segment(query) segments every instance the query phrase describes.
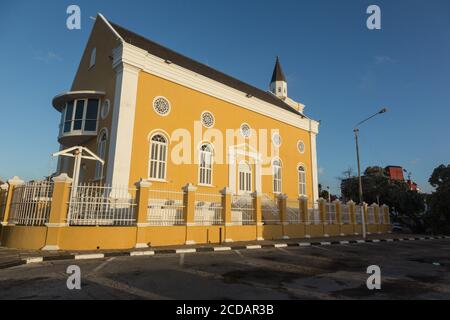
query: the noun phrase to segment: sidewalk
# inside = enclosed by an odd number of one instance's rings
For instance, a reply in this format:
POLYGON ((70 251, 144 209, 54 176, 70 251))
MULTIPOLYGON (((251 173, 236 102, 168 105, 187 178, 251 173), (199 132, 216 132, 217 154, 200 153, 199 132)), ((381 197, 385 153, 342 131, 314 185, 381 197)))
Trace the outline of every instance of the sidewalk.
POLYGON ((91 259, 101 259, 106 257, 119 256, 137 256, 163 254, 194 253, 199 252, 209 252, 235 250, 248 250, 280 247, 301 246, 352 244, 369 242, 408 241, 443 239, 449 239, 450 237, 438 236, 428 236, 409 234, 372 234, 367 236, 367 240, 363 240, 361 236, 343 236, 312 238, 308 238, 281 240, 270 240, 226 243, 218 244, 207 244, 176 246, 153 247, 140 249, 114 250, 76 251, 50 251, 28 250, 13 249, 0 247, 0 269, 8 268, 24 264, 35 263, 46 261, 68 260, 91 259))

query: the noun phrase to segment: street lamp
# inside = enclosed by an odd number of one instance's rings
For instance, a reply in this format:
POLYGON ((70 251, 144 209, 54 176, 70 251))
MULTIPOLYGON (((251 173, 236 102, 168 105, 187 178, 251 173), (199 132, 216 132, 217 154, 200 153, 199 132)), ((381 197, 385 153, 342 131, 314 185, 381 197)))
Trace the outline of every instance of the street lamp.
POLYGON ((358 135, 359 131, 358 127, 365 122, 374 117, 380 114, 387 112, 387 108, 384 108, 367 118, 358 123, 353 130, 355 135, 356 152, 357 160, 358 172, 359 194, 359 202, 361 207, 361 211, 362 227, 363 238, 366 238, 366 233, 365 218, 363 210, 363 202, 362 181, 361 177, 360 160, 359 152, 358 135))

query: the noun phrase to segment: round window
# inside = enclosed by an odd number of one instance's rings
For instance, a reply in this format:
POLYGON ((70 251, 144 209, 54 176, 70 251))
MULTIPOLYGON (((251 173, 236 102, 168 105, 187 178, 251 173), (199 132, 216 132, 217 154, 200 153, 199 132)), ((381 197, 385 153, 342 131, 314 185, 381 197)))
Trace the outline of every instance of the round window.
POLYGON ((110 110, 110 101, 111 100, 107 99, 105 101, 104 99, 101 109, 101 118, 105 120, 108 115, 110 110))
POLYGON ((207 128, 210 128, 214 126, 215 121, 214 117, 212 113, 208 111, 206 111, 201 114, 201 121, 203 126, 207 128))
POLYGON ((248 138, 251 136, 251 129, 249 125, 245 123, 243 124, 242 124, 240 128, 240 132, 243 137, 248 138))
POLYGON ((170 104, 168 100, 166 98, 162 97, 156 97, 153 102, 153 108, 155 112, 161 116, 165 116, 169 114, 170 110, 170 104))
POLYGON ((272 141, 275 146, 278 147, 281 145, 281 137, 279 133, 274 133, 272 137, 272 141))
POLYGON ((303 141, 299 140, 297 143, 297 146, 298 150, 300 153, 304 153, 305 151, 305 146, 303 141))

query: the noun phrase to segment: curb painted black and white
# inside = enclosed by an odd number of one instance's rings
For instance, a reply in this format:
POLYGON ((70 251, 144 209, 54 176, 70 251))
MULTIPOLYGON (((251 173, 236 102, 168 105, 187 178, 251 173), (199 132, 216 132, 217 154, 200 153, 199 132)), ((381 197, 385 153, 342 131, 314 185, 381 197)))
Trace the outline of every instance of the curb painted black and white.
POLYGON ((424 237, 416 237, 394 238, 377 239, 355 240, 328 241, 306 242, 293 242, 283 243, 242 245, 228 246, 209 246, 194 248, 166 249, 137 250, 131 251, 119 251, 100 253, 72 254, 35 257, 29 257, 8 262, 0 265, 0 269, 4 269, 26 264, 39 263, 43 262, 67 260, 79 260, 102 259, 111 257, 130 256, 147 256, 175 254, 211 252, 216 252, 242 250, 251 250, 273 248, 300 247, 337 245, 369 243, 394 242, 409 241, 432 240, 450 239, 450 236, 428 236, 424 237))

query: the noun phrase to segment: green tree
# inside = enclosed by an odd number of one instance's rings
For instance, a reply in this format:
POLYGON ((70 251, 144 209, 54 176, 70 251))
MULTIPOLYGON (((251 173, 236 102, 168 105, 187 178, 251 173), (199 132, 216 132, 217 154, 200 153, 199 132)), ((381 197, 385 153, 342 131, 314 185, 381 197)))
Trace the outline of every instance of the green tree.
POLYGON ((428 217, 431 228, 434 233, 441 233, 450 234, 450 165, 441 165, 435 168, 429 179, 429 182, 436 190, 428 197, 427 202, 429 206, 429 215, 428 217))

